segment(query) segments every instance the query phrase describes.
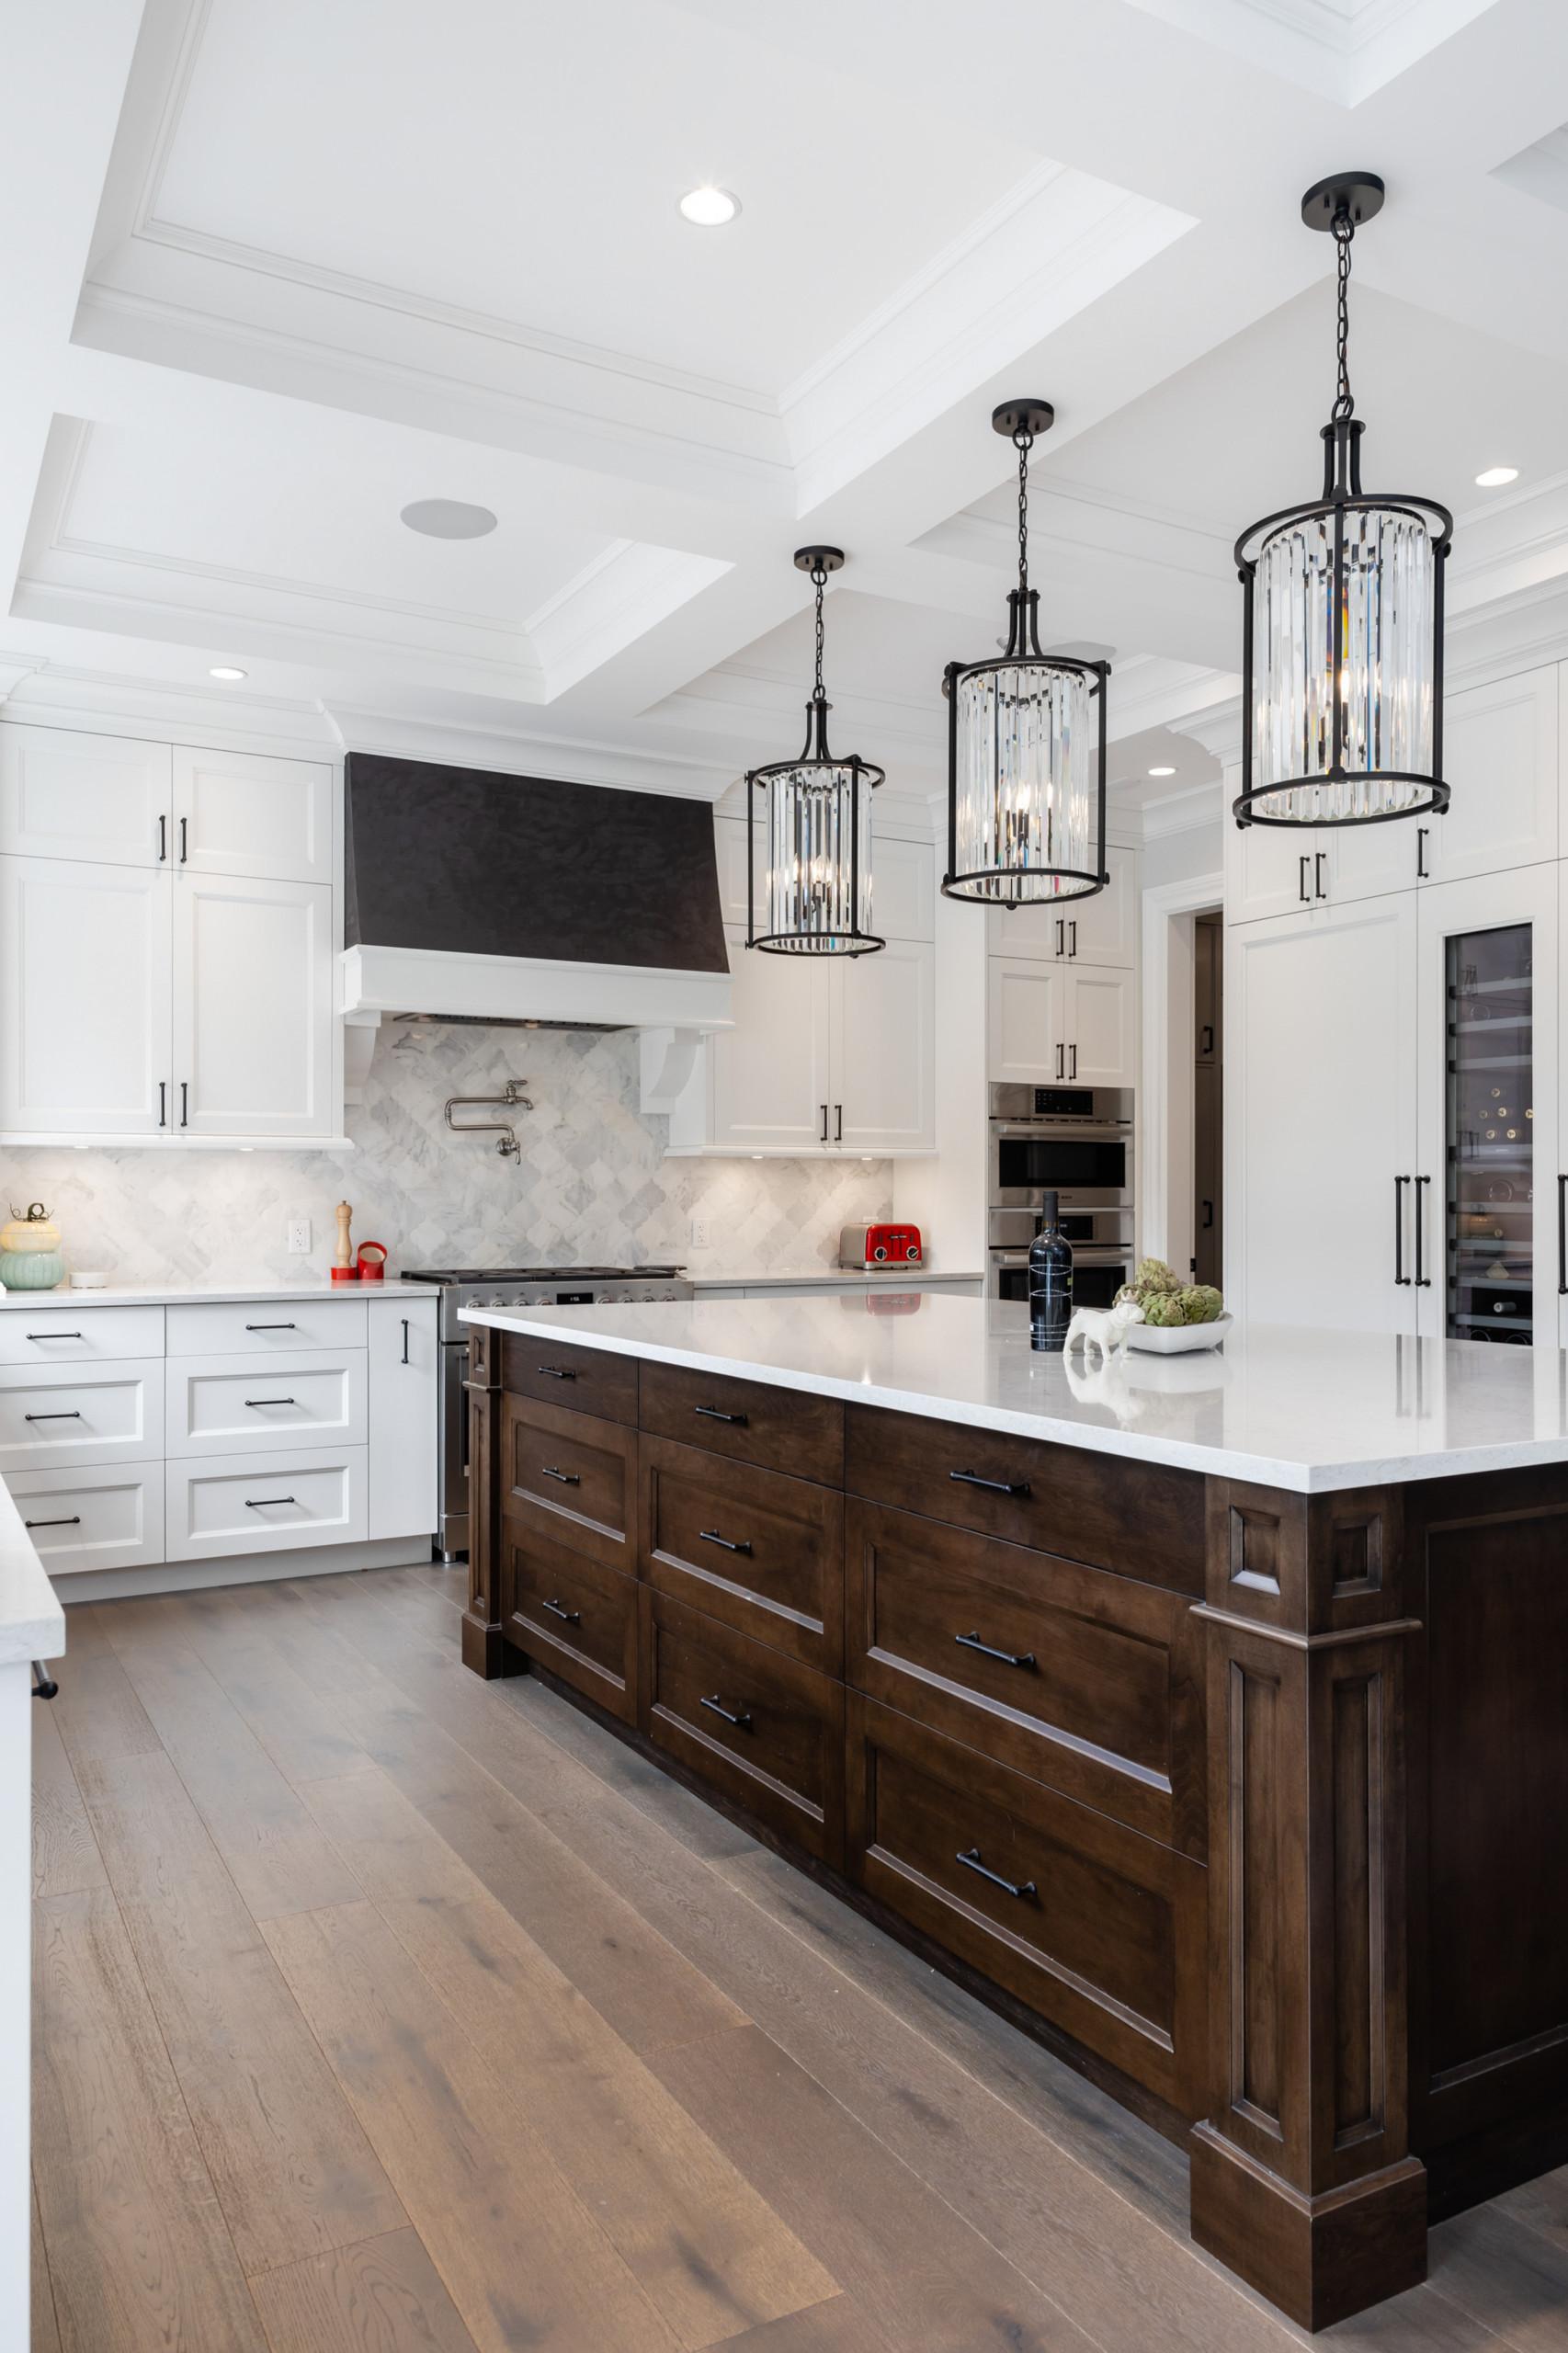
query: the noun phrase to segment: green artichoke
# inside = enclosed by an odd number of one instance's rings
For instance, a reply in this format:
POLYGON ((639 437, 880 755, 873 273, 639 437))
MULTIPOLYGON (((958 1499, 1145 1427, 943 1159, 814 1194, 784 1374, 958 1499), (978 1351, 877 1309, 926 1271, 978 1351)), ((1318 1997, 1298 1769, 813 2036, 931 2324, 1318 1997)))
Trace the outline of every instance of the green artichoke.
POLYGON ((1214 1322, 1221 1314, 1223 1307, 1222 1295, 1215 1287, 1205 1284, 1185 1287, 1180 1294, 1184 1321, 1191 1325, 1214 1322))
POLYGON ((1133 1288, 1141 1302, 1147 1307, 1151 1296, 1175 1296, 1182 1289, 1178 1279, 1166 1262, 1155 1257, 1140 1260, 1135 1271, 1133 1288))
POLYGON ((1180 1294, 1155 1290, 1145 1295, 1142 1301, 1145 1323, 1153 1327, 1178 1327, 1186 1321, 1180 1294))

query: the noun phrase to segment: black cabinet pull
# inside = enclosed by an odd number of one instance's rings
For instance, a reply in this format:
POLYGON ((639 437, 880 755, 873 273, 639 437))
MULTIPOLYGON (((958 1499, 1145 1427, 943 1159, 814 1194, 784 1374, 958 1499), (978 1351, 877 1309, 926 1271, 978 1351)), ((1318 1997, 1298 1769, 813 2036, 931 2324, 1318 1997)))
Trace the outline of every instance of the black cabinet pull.
POLYGON ((181 1107, 180 1128, 185 1129, 188 1123, 188 1082, 181 1082, 180 1091, 181 1097, 181 1107))
POLYGON ((744 1412, 733 1413, 705 1405, 698 1405, 692 1409, 695 1415, 730 1425, 743 1427, 747 1426, 748 1416, 744 1412))
POLYGON ((25 1336, 28 1341, 37 1342, 71 1339, 81 1340, 85 1335, 79 1330, 51 1332, 26 1332, 25 1336))
POLYGON ((1211 1199, 1204 1199, 1201 1204, 1203 1211, 1202 1230, 1210 1230, 1214 1223, 1214 1205, 1211 1199))
POLYGON ((166 1127, 166 1093, 167 1082, 159 1081, 160 1111, 158 1124, 160 1129, 166 1127))
POLYGON ((1568 1175, 1560 1174, 1557 1180, 1558 1202, 1559 1295, 1568 1295, 1568 1175))
POLYGON ((1060 1041, 1056 1047, 1056 1076, 1058 1080, 1063 1079, 1065 1074, 1065 1048, 1060 1041))
POLYGON ((51 1528, 81 1524, 81 1515, 74 1515, 69 1517, 35 1520, 31 1519, 24 1520, 24 1527, 28 1529, 51 1528))
POLYGON ((252 1499, 245 1499, 245 1508, 260 1508, 297 1505, 297 1499, 290 1495, 280 1497, 252 1499))
POLYGON ((1311 897, 1307 886, 1307 873, 1309 863, 1309 855, 1301 854, 1299 858, 1299 897, 1301 904, 1311 904, 1311 897))
POLYGON ((1075 919, 1071 919, 1068 926, 1070 943, 1068 953, 1070 959, 1075 959, 1077 951, 1076 943, 1077 924, 1075 919))
POLYGON ((1324 887, 1323 867, 1326 853, 1315 853, 1313 858, 1314 878, 1314 895, 1319 900, 1326 899, 1327 894, 1324 887))
POLYGON ((1037 1664, 1034 1653, 1013 1654, 988 1644, 980 1638, 977 1632, 971 1631, 969 1634, 958 1634, 953 1638, 959 1645, 1002 1663, 1024 1669, 1034 1669, 1037 1664))
POLYGON ((1212 1025, 1207 1024, 1201 1026, 1199 1053, 1206 1055, 1212 1054, 1214 1051, 1214 1030, 1212 1025))
POLYGON ((750 1540, 728 1540, 718 1530, 699 1530, 701 1540, 713 1544, 733 1554, 750 1557, 754 1552, 750 1540))
POLYGON ((1056 921, 1056 955, 1060 958, 1064 955, 1064 919, 1059 918, 1056 921))
POLYGON ((581 1624, 581 1613, 566 1608, 556 1599, 545 1598, 542 1602, 542 1608, 567 1623, 576 1625, 581 1624))
POLYGON ((1014 1898, 1030 1900, 1037 1896, 1036 1884, 1032 1881, 1019 1883, 1013 1882, 984 1866, 981 1859, 978 1847, 958 1852, 955 1860, 1014 1898))
POLYGON ((298 1402, 290 1396, 286 1397, 250 1399, 244 1401, 247 1407, 256 1408, 270 1406, 295 1405, 298 1402))
POLYGON ((1409 1288, 1410 1279, 1403 1271, 1403 1188, 1411 1181, 1407 1176, 1396 1176, 1393 1180, 1395 1198, 1395 1285, 1409 1288))
POLYGON ((1429 828, 1418 826, 1416 835, 1417 844, 1417 879, 1429 879, 1428 870, 1425 864, 1425 846, 1428 835, 1429 828))
POLYGON ((535 1369, 539 1376, 554 1378, 562 1381, 574 1381, 578 1376, 574 1369, 547 1365, 540 1365, 535 1369))
POLYGON ((179 822, 179 863, 184 864, 187 859, 187 819, 183 815, 179 822))
POLYGON ((410 1365, 410 1318, 402 1318, 403 1342, 402 1364, 405 1366, 410 1365))
POLYGON ((167 821, 166 814, 160 813, 158 819, 158 862, 165 862, 167 852, 167 821))
POLYGON ((821 1130, 820 1142, 825 1145, 828 1140, 828 1106, 825 1102, 821 1105, 821 1130))
POLYGON ((1077 1071, 1077 1050, 1076 1043, 1073 1042, 1069 1049, 1071 1065, 1068 1076, 1073 1080, 1076 1080, 1077 1071))
POLYGON ((283 1330, 293 1331, 297 1325, 291 1322, 278 1322, 277 1323, 247 1323, 244 1328, 248 1332, 283 1330))
POLYGON ((570 1473, 553 1466, 540 1465, 540 1473, 561 1483, 576 1486, 581 1484, 581 1474, 570 1473))
POLYGON ((24 1420, 29 1423, 51 1421, 60 1419, 78 1419, 83 1417, 80 1411, 53 1411, 42 1413, 28 1413, 24 1415, 24 1420))
POLYGON ((1423 1288, 1431 1287, 1430 1278, 1423 1272, 1423 1233, 1424 1213, 1423 1188, 1432 1182, 1429 1176, 1418 1176, 1414 1179, 1415 1224, 1415 1287, 1423 1288))
POLYGON ((717 1714, 736 1728, 751 1730, 753 1725, 752 1715, 746 1711, 732 1711, 724 1706, 718 1695, 701 1698, 699 1704, 717 1714))
POLYGON ((1031 1494, 1029 1482, 1010 1482, 988 1478, 966 1470, 949 1472, 949 1481, 1015 1497, 1028 1497, 1031 1494))
POLYGON ((841 1103, 835 1105, 835 1141, 841 1142, 843 1139, 843 1108, 841 1103))

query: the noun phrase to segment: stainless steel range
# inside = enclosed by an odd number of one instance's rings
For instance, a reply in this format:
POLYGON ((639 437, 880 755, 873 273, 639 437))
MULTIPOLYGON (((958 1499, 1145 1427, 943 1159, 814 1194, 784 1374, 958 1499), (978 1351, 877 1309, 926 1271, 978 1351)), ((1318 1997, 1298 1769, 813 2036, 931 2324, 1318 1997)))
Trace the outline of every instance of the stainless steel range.
POLYGON ((693 1296, 693 1288, 676 1266, 637 1267, 532 1267, 478 1269, 404 1269, 403 1279, 434 1284, 440 1291, 441 1377, 439 1385, 441 1511, 439 1537, 442 1558, 449 1561, 466 1552, 469 1541, 469 1498, 468 1418, 463 1386, 469 1330, 459 1320, 461 1310, 473 1305, 506 1308, 549 1304, 570 1305, 684 1300, 693 1296))

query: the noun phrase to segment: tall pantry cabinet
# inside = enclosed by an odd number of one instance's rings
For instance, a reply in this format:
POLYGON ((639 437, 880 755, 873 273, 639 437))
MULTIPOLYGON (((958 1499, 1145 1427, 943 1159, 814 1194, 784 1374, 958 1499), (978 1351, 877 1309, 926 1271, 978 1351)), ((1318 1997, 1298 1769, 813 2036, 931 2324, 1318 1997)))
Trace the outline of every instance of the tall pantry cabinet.
POLYGON ((5 725, 0 741, 0 1142, 247 1142, 331 1140, 338 1124, 333 989, 336 844, 331 764, 230 753, 45 727, 5 725))
POLYGON ((1238 829, 1226 814, 1226 1292, 1248 1319, 1517 1345, 1567 1339, 1568 1105, 1560 1009, 1568 826, 1562 668, 1554 664, 1451 695, 1445 710, 1445 769, 1454 794, 1447 814, 1358 829, 1238 829))

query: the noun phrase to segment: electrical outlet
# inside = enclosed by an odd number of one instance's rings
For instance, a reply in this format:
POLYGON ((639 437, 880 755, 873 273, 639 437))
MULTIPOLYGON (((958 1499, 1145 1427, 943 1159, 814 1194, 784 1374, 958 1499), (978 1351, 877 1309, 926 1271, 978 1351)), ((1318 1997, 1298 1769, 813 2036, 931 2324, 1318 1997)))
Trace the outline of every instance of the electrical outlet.
POLYGON ((312 1222, 308 1218, 290 1220, 287 1224, 287 1246, 290 1255, 309 1255, 312 1248, 312 1222))
POLYGON ((694 1217, 690 1224, 690 1246, 695 1250, 707 1250, 710 1245, 710 1225, 707 1220, 694 1217))

